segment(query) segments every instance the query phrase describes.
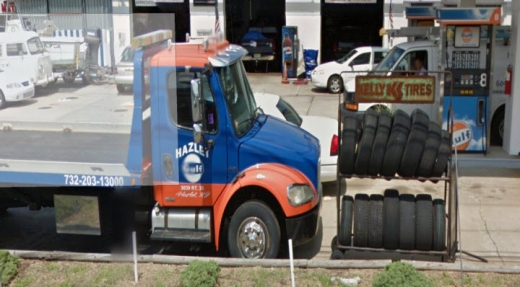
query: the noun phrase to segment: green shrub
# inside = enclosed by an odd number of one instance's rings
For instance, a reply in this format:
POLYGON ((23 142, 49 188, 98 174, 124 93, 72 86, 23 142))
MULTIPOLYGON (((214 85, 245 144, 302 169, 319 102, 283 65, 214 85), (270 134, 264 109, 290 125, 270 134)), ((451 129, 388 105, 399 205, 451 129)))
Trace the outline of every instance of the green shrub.
POLYGON ((428 287, 433 286, 432 281, 428 277, 416 270, 414 266, 410 264, 402 262, 394 262, 385 266, 383 271, 377 274, 374 278, 372 282, 372 287, 428 287))
POLYGON ((220 266, 216 262, 212 260, 208 261, 194 260, 181 272, 180 276, 180 280, 181 286, 186 287, 212 287, 216 286, 218 277, 220 272, 220 266))
POLYGON ((10 254, 9 252, 0 250, 0 280, 3 286, 9 284, 12 279, 18 274, 19 260, 18 258, 10 254))

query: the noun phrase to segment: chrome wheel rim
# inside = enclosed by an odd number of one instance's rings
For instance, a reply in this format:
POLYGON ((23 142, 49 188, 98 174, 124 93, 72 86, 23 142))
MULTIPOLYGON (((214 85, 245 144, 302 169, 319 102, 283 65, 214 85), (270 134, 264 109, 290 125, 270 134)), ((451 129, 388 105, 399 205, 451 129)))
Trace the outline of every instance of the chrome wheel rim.
POLYGON ((247 217, 241 224, 238 230, 237 238, 238 244, 239 249, 243 257, 248 258, 263 258, 265 255, 270 240, 267 228, 263 221, 256 217, 247 217))
POLYGON ((339 92, 340 90, 340 83, 339 79, 335 78, 331 81, 331 90, 334 92, 339 92))

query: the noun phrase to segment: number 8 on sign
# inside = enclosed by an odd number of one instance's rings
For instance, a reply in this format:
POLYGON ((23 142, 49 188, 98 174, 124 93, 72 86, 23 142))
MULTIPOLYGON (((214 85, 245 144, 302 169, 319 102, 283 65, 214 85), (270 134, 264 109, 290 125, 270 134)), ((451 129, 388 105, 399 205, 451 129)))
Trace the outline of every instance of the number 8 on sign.
POLYGON ((486 87, 487 83, 487 74, 483 73, 482 72, 480 79, 480 83, 481 87, 486 87))

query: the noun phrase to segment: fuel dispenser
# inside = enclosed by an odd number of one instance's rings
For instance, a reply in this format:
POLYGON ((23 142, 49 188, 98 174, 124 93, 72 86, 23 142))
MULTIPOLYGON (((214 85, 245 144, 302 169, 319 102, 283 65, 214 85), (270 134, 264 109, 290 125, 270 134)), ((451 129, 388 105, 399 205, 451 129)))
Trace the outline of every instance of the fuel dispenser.
POLYGON ((443 126, 447 127, 448 109, 451 99, 454 114, 453 137, 453 148, 460 152, 487 153, 487 143, 488 109, 493 80, 491 71, 495 29, 501 22, 501 8, 438 8, 436 17, 441 26, 441 50, 442 65, 445 71, 451 71, 445 77, 443 111, 443 126), (448 97, 452 86, 452 98, 448 97))
POLYGON ((85 55, 85 70, 83 76, 84 81, 86 81, 91 84, 97 84, 102 81, 105 77, 104 69, 100 66, 98 62, 99 56, 99 51, 100 45, 102 41, 101 29, 97 28, 88 28, 84 36, 84 40, 87 44, 87 49, 85 55))

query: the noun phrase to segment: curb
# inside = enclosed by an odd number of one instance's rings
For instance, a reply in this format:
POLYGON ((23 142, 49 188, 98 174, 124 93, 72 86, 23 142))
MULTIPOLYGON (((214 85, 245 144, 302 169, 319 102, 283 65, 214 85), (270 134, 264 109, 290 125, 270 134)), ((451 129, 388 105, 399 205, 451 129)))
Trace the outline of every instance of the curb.
POLYGON ((4 122, 0 122, 2 126, 3 131, 34 131, 57 132, 74 132, 97 133, 107 133, 130 134, 131 129, 131 125, 127 124, 96 123, 78 123, 56 122, 4 122))
MULTIPOLYGON (((198 260, 207 261, 212 260, 223 267, 290 267, 290 260, 286 259, 250 259, 230 258, 198 257, 167 255, 138 255, 137 259, 139 263, 174 264, 185 265, 194 260, 198 260)), ((99 253, 83 253, 52 251, 36 251, 14 250, 5 250, 23 259, 58 261, 70 261, 108 263, 112 262, 127 263, 133 263, 133 255, 115 255, 99 253)), ((375 261, 343 260, 312 260, 298 259, 293 261, 294 267, 308 269, 316 268, 325 269, 382 269, 392 261, 385 261, 381 260, 375 261)), ((511 266, 511 267, 492 265, 471 265, 463 264, 463 272, 481 273, 520 274, 520 266, 511 266)), ((403 261, 412 264, 417 270, 434 271, 450 271, 457 272, 462 270, 459 263, 439 263, 425 262, 403 261)))

